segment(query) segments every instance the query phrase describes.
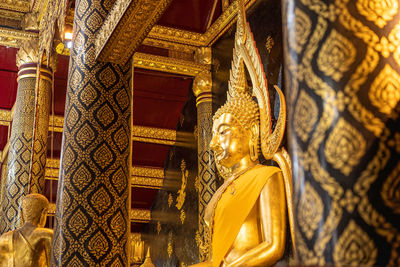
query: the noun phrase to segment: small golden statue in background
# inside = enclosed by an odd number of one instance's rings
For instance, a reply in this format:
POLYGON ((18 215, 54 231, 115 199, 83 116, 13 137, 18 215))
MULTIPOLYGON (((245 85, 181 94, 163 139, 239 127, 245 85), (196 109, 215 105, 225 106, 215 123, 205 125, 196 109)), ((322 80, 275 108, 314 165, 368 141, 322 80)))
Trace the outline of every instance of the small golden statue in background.
POLYGON ((35 267, 50 266, 50 256, 53 231, 54 230, 43 228, 46 221, 49 202, 45 196, 38 194, 29 194, 24 197, 22 201, 22 216, 24 223, 22 227, 6 233, 0 237, 0 267, 29 267, 33 266, 35 267))
POLYGON ((206 209, 205 220, 209 225, 211 242, 211 256, 209 261, 194 266, 271 266, 283 257, 286 244, 287 220, 289 223, 292 239, 294 244, 293 225, 291 171, 289 156, 286 151, 279 148, 285 130, 286 110, 284 96, 280 89, 275 86, 280 100, 280 114, 273 132, 271 128, 271 114, 266 79, 256 47, 249 26, 246 22, 243 1, 240 1, 234 53, 230 78, 227 102, 214 114, 213 136, 209 147, 214 151, 217 168, 225 180, 224 184, 217 190, 206 209), (278 163, 279 167, 259 165, 259 147, 266 160, 272 159, 278 163), (252 93, 247 84, 245 66, 247 67, 252 83, 252 93), (253 101, 252 96, 257 97, 257 103, 253 101))

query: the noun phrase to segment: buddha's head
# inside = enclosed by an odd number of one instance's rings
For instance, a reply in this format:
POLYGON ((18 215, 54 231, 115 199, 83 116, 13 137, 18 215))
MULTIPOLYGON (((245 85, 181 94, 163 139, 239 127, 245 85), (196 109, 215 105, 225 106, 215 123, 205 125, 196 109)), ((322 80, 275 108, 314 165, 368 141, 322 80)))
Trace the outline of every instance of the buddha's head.
POLYGON ((46 221, 49 202, 46 197, 40 194, 28 194, 23 198, 22 203, 22 216, 25 223, 29 222, 39 227, 44 227, 46 221))
POLYGON ((221 173, 221 167, 231 170, 244 162, 253 161, 258 161, 258 156, 259 150, 258 146, 259 132, 259 108, 257 103, 252 100, 251 96, 248 93, 242 92, 236 94, 227 101, 214 115, 213 134, 210 147, 214 152, 216 164, 221 173))

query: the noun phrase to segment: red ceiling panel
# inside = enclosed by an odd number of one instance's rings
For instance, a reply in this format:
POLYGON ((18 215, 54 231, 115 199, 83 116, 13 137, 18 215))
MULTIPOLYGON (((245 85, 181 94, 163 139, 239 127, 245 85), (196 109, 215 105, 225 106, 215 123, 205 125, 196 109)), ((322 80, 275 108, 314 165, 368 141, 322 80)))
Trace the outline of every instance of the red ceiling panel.
POLYGON ((134 76, 134 87, 133 114, 133 121, 134 125, 139 125, 162 128, 175 129, 182 109, 187 97, 188 90, 190 90, 192 82, 192 78, 189 77, 139 69, 135 69, 134 76))
POLYGON ((221 14, 221 0, 174 0, 171 4, 158 22, 159 25, 165 26, 203 33, 207 30, 207 24, 211 15, 211 11, 215 1, 217 1, 216 8, 214 12, 213 20, 221 14))
POLYGON ((16 65, 16 54, 18 50, 19 49, 13 48, 9 48, 4 46, 0 46, 0 70, 12 71, 13 72, 18 72, 18 69, 16 65))
POLYGON ((133 149, 132 160, 133 165, 137 165, 157 167, 164 168, 164 162, 168 154, 170 147, 165 145, 154 144, 137 142, 132 142, 133 149))
POLYGON ((0 109, 11 109, 15 103, 17 91, 17 72, 15 72, 0 70, 0 109))
POLYGON ((58 60, 56 72, 54 74, 54 113, 57 115, 64 115, 67 84, 68 74, 69 60, 69 56, 63 56, 59 55, 57 60, 58 60))
POLYGON ((0 150, 1 152, 4 148, 8 140, 8 126, 6 126, 0 125, 0 150))
POLYGON ((150 209, 158 191, 159 190, 144 188, 137 188, 133 187, 131 191, 131 208, 140 209, 150 209))

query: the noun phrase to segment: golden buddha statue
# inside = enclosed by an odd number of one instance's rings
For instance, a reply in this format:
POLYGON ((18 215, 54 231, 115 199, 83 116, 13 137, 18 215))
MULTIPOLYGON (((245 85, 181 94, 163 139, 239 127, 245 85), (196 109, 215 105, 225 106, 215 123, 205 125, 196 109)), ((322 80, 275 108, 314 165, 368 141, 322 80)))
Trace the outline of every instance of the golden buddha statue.
POLYGON ((36 266, 34 267, 50 266, 50 255, 53 230, 44 228, 47 216, 47 212, 49 204, 47 198, 39 194, 29 194, 24 197, 22 201, 22 216, 24 223, 22 227, 6 233, 0 237, 0 267, 27 267, 36 266))
POLYGON ((273 132, 271 128, 271 114, 266 79, 256 47, 249 26, 246 22, 243 1, 240 1, 234 52, 227 101, 214 115, 213 134, 210 147, 214 152, 216 165, 218 170, 225 180, 222 186, 215 192, 205 212, 205 220, 210 229, 211 249, 210 260, 193 266, 271 266, 283 257, 286 245, 287 227, 288 221, 293 244, 294 240, 293 231, 292 193, 290 160, 286 151, 279 148, 284 133, 286 116, 285 102, 283 94, 279 88, 275 86, 280 100, 280 114, 273 132), (260 147, 264 158, 275 160, 279 167, 260 165, 259 160, 260 147), (247 67, 252 83, 252 93, 247 85, 245 66, 247 67), (258 98, 256 103, 252 97, 258 98))

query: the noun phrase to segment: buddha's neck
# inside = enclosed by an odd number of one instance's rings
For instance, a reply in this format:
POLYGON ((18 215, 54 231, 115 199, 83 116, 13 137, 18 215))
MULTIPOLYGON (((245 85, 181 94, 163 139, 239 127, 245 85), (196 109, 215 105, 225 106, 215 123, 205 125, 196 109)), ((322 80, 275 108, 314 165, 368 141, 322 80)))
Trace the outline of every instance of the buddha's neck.
POLYGON ((242 158, 239 162, 232 167, 231 170, 232 175, 236 176, 249 169, 250 169, 258 164, 259 164, 258 158, 256 161, 252 161, 249 156, 245 156, 247 157, 242 158))

